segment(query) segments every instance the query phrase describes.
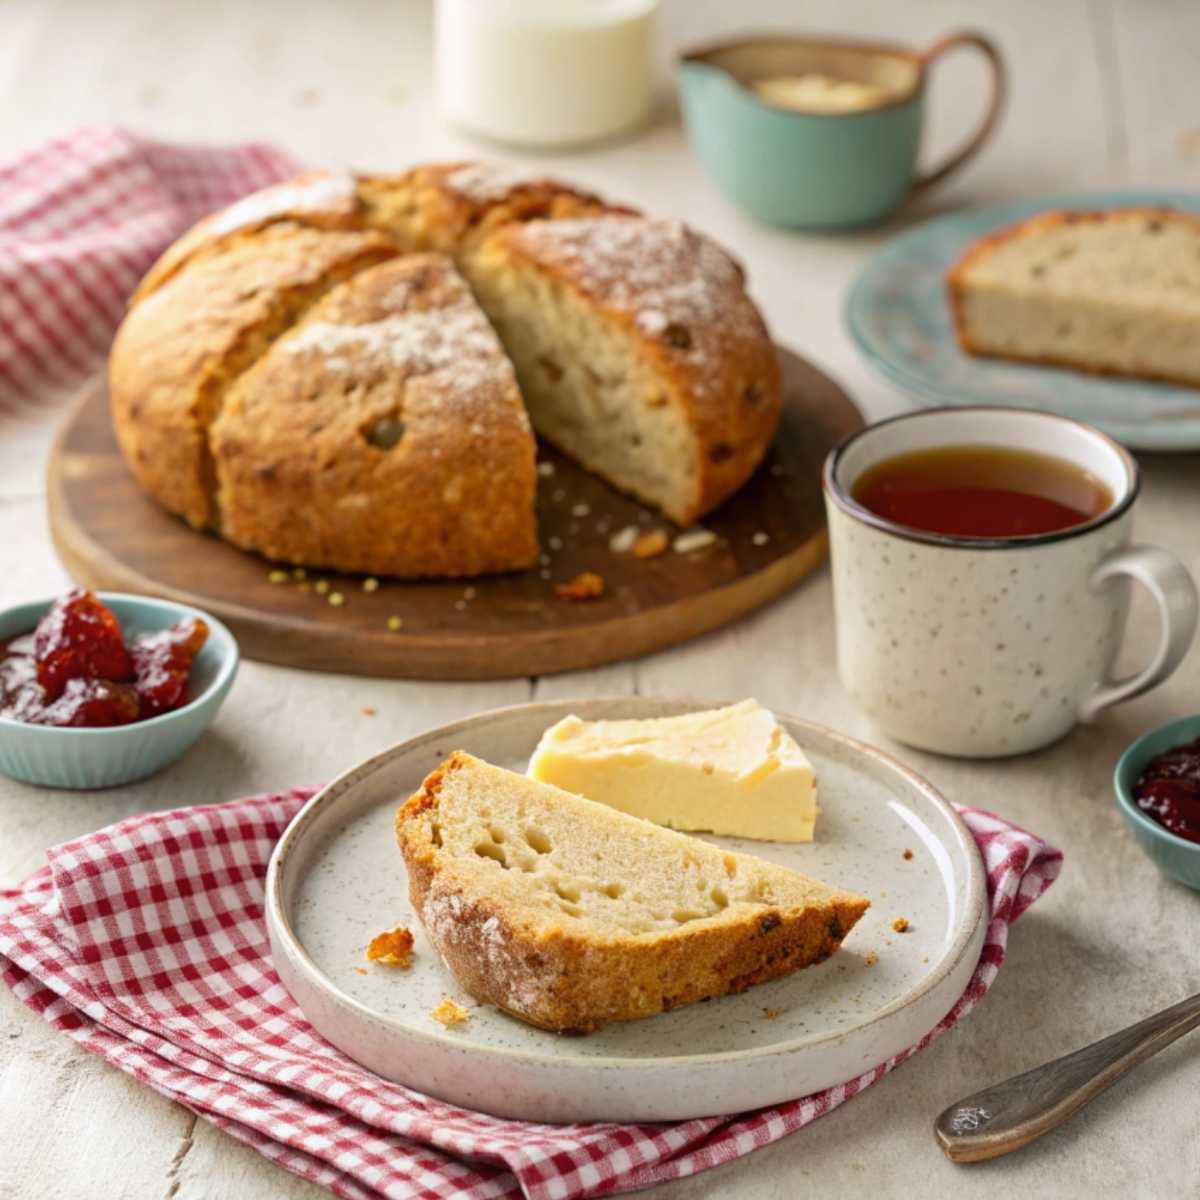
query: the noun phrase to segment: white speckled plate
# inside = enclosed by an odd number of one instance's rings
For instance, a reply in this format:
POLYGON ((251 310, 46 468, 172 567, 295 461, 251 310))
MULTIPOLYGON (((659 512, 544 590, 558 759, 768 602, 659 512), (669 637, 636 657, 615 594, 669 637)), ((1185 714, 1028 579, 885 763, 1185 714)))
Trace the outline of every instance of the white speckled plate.
POLYGON ((848 292, 844 317, 850 334, 864 356, 883 375, 924 402, 935 406, 996 405, 1037 409, 1091 423, 1133 449, 1200 450, 1200 389, 1160 382, 1091 375, 1067 369, 973 357, 958 349, 944 283, 945 272, 973 240, 1046 209, 1104 209, 1134 205, 1164 206, 1200 213, 1200 194, 1180 192, 1130 191, 1041 196, 994 206, 954 212, 923 223, 889 240, 868 262, 848 292))
POLYGON ((405 870, 391 830, 395 809, 451 750, 461 748, 496 764, 522 771, 544 728, 572 711, 587 719, 671 715, 715 705, 646 697, 521 705, 480 715, 401 743, 342 776, 310 801, 280 840, 271 861, 267 884, 267 916, 276 970, 311 1022, 329 1040, 372 1071, 446 1100, 500 1115, 539 1121, 671 1120, 746 1110, 805 1095, 856 1076, 918 1040, 946 1014, 966 986, 981 951, 986 922, 985 874, 975 843, 955 812, 927 782, 885 754, 818 726, 780 717, 815 763, 821 809, 815 844, 802 845, 709 839, 774 861, 870 897, 872 908, 827 962, 733 996, 572 1038, 540 1031, 467 997, 430 946, 409 903, 405 870), (376 932, 406 924, 417 939, 413 964, 407 971, 367 964, 365 948, 376 932), (428 1014, 448 994, 471 1011, 469 1022, 446 1030, 428 1014), (896 935, 890 924, 903 915, 910 932, 896 935))

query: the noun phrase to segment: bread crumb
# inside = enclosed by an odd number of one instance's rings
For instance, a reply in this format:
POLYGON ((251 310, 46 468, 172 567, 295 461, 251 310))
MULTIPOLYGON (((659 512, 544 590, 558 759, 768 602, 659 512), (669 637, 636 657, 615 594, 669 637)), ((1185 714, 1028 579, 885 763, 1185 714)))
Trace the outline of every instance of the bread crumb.
POLYGON ((459 612, 465 611, 467 605, 465 600, 460 599, 454 602, 454 609, 459 612))
POLYGON ((367 593, 375 593, 379 588, 379 582, 377 578, 369 577, 362 581, 362 590, 367 593))
POLYGON ((687 553, 709 547, 716 541, 716 536, 712 531, 704 529, 694 529, 686 532, 678 536, 674 542, 674 550, 678 553, 687 553))
POLYGON ((906 917, 897 917, 892 923, 892 929, 898 933, 903 933, 909 931, 909 923, 906 917))
POLYGON ((387 620, 387 628, 391 631, 397 631, 401 629, 403 625, 403 619, 397 615, 390 615, 387 620))
POLYGON ((767 544, 770 539, 768 534, 762 531, 758 531, 753 534, 751 541, 754 546, 763 546, 767 544))
POLYGON ((449 997, 444 997, 442 1002, 430 1012, 430 1016, 436 1021, 447 1027, 454 1026, 466 1022, 471 1015, 465 1009, 449 997))
POLYGON ((903 852, 902 857, 906 860, 912 860, 914 856, 913 851, 909 848, 905 848, 903 852))
POLYGON ((591 510, 589 504, 581 502, 574 505, 571 510, 572 517, 582 518, 590 515, 591 510))
POLYGON ((366 953, 368 960, 383 965, 406 969, 410 966, 414 940, 410 931, 405 926, 399 926, 392 930, 383 932, 372 939, 366 953))
POLYGON ((636 558, 644 559, 656 556, 664 552, 669 545, 667 534, 661 530, 653 530, 639 537, 633 547, 632 552, 636 558))
POLYGON ((878 960, 878 955, 876 951, 872 950, 867 953, 864 957, 864 965, 868 967, 874 966, 878 960))
POLYGON ((322 579, 318 579, 314 585, 314 590, 319 594, 324 595, 328 593, 330 589, 329 581, 322 579))
POLYGON ((360 967, 356 966, 352 969, 357 973, 364 976, 369 974, 369 971, 367 969, 360 967))
POLYGON ((776 1020, 779 1014, 776 1009, 767 1007, 763 1009, 764 1016, 769 1020, 776 1020))
POLYGON ((307 575, 306 569, 302 567, 298 567, 293 569, 291 573, 293 578, 296 580, 302 580, 306 579, 307 575))
POLYGON ((372 717, 376 715, 377 711, 374 707, 367 706, 362 708, 361 711, 362 715, 372 717))
POLYGON ((328 594, 328 603, 334 607, 340 607, 344 605, 345 601, 344 595, 340 592, 334 592, 328 594))
POLYGON ((639 538, 639 531, 636 525, 630 525, 626 526, 612 535, 609 541, 609 548, 613 553, 626 554, 632 551, 639 538))
POLYGON ((556 596, 574 602, 590 601, 603 595, 605 587, 603 578, 594 572, 586 571, 577 575, 568 582, 555 585, 556 596))
POLYGON ((269 572, 268 577, 268 581, 273 584, 280 584, 285 583, 288 579, 288 575, 286 571, 277 569, 269 572))
POLYGON ((560 550, 563 546, 563 542, 561 538, 557 536, 552 536, 547 539, 547 546, 552 550, 560 550))
POLYGON ((555 472, 555 466, 553 462, 547 460, 538 463, 537 469, 539 476, 546 478, 554 476, 555 472))
POLYGON ((473 586, 467 586, 463 592, 463 598, 468 601, 473 600, 477 595, 477 589, 473 586))

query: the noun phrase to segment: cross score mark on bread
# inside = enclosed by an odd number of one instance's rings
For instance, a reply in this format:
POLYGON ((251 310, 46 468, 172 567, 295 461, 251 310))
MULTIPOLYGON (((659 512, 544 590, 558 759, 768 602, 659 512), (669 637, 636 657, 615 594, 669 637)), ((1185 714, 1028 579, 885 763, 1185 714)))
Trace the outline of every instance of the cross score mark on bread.
POLYGON ((696 1001, 733 993, 820 961, 832 954, 868 906, 867 900, 747 855, 730 853, 456 752, 396 814, 396 834, 407 866, 411 899, 435 948, 467 992, 535 1025, 559 1032, 588 1032, 611 1022, 645 1017, 696 1001))
POLYGON ((780 401, 777 362, 764 325, 744 291, 739 268, 713 244, 673 222, 651 221, 564 184, 478 164, 421 167, 395 178, 314 173, 248 198, 198 225, 167 251, 140 286, 114 344, 109 375, 114 425, 124 455, 142 486, 170 511, 241 546, 287 562, 399 576, 462 575, 529 567, 536 559, 534 440, 524 409, 539 432, 612 483, 687 525, 729 496, 754 470, 774 432, 780 401))

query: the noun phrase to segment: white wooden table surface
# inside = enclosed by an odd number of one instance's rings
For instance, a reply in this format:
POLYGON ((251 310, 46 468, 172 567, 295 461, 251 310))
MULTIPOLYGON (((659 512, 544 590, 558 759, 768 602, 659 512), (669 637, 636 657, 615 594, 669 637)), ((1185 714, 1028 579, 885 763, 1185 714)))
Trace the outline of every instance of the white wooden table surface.
MULTIPOLYGON (((1165 882, 1123 833, 1108 784, 1119 751, 1148 726, 1200 708, 1200 650, 1170 683, 1045 752, 1014 761, 974 765, 899 751, 954 799, 993 808, 1053 839, 1068 855, 1062 880, 1014 930, 1008 962, 990 995, 970 1019, 899 1071, 812 1127, 733 1165, 660 1189, 664 1200, 734 1195, 769 1200, 813 1191, 822 1196, 1191 1196, 1200 1195, 1200 1041, 1185 1038, 1054 1134, 1007 1160, 965 1169, 948 1164, 932 1142, 933 1115, 963 1094, 1104 1034, 1196 990, 1200 896, 1165 882)), ((398 168, 417 160, 478 152, 440 124, 429 95, 429 4, 408 0, 199 2, 0 0, 0 157, 83 123, 113 119, 169 138, 275 139, 312 163, 398 168)), ((627 692, 745 696, 870 737, 835 681, 828 576, 823 572, 765 611, 711 636, 640 661, 568 676, 476 684, 405 683, 308 674, 248 663, 212 732, 178 764, 147 783, 100 794, 45 793, 0 779, 0 885, 14 883, 41 863, 44 847, 134 813, 325 779, 390 743, 433 724, 528 698, 627 692)), ((669 48, 744 28, 799 27, 925 42, 952 26, 979 25, 998 37, 1012 62, 1013 97, 998 140, 975 166, 927 201, 924 212, 1049 189, 1200 184, 1200 7, 1182 0, 1012 0, 1005 4, 872 0, 668 0, 663 29, 664 83, 669 48)), ((72 1046, 0 988, 0 1197, 320 1197, 321 1190, 284 1173, 189 1112, 72 1046)), ((778 336, 835 374, 873 418, 898 410, 903 400, 859 362, 840 324, 842 289, 886 233, 810 238, 757 228, 729 208, 700 173, 668 104, 660 120, 636 141, 547 160, 556 170, 649 209, 680 216, 729 243, 748 266, 754 290, 778 336)), ((0 422, 0 605, 51 594, 66 583, 46 536, 42 466, 57 412, 0 422)), ((1200 457, 1142 456, 1146 480, 1137 533, 1182 555, 1200 575, 1200 457)), ((945 146, 978 110, 982 71, 955 60, 934 81, 928 148, 945 146)), ((1126 655, 1131 663, 1149 652, 1148 612, 1137 605, 1126 655)))

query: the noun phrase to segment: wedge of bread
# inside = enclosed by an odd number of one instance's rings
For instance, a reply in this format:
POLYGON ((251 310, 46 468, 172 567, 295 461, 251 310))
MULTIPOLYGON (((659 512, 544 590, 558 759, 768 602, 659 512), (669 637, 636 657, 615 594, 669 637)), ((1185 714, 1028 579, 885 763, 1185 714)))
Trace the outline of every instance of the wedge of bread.
POLYGON ((958 339, 967 353, 1072 367, 1080 370, 1200 385, 1200 217, 1156 208, 1141 207, 1103 211, 1050 211, 974 242, 949 272, 947 279, 958 339))
POLYGON ((737 992, 813 964, 830 956, 869 906, 869 901, 753 857, 732 853, 457 752, 432 773, 396 815, 396 832, 409 874, 410 897, 431 941, 459 982, 472 995, 548 1031, 584 1033, 609 1023, 650 1016, 685 1004, 737 992))

